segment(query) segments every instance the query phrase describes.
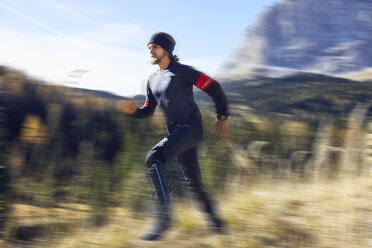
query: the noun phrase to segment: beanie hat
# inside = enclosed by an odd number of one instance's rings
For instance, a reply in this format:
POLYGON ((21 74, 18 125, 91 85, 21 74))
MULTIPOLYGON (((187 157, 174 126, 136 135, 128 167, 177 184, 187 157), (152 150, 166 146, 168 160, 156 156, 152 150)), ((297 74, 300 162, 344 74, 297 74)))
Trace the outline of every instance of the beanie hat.
POLYGON ((169 34, 161 32, 160 32, 153 34, 153 35, 148 43, 148 45, 153 43, 158 45, 162 47, 163 49, 167 51, 169 55, 172 55, 174 48, 176 43, 172 36, 169 35, 169 34))

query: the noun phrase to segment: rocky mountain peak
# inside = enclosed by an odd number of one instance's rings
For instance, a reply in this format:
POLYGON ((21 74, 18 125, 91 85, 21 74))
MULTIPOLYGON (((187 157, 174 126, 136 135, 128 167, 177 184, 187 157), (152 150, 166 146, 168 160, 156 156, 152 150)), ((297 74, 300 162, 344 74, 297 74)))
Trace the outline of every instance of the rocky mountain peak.
POLYGON ((269 8, 260 18, 255 25, 247 30, 242 43, 223 68, 221 77, 231 76, 249 78, 257 76, 271 76, 275 77, 289 74, 296 71, 305 71, 336 75, 342 75, 372 67, 372 1, 368 0, 284 0, 277 3, 269 8))

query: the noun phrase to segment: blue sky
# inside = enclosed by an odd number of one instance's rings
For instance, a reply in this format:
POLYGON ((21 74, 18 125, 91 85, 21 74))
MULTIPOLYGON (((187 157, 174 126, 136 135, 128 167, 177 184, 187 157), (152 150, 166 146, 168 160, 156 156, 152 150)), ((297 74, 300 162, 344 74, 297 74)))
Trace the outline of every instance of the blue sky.
POLYGON ((275 0, 235 0, 228 1, 206 0, 160 0, 156 1, 134 0, 36 0, 0 0, 0 64, 10 66, 21 70, 34 77, 60 84, 72 81, 79 84, 72 86, 109 91, 121 95, 129 96, 144 93, 147 76, 157 67, 150 65, 146 44, 153 33, 159 31, 167 32, 173 35, 177 43, 175 51, 183 63, 191 65, 212 76, 216 76, 220 67, 239 45, 245 31, 253 25, 257 19, 275 0), (70 77, 70 72, 78 69, 89 71, 81 74, 81 78, 70 77))

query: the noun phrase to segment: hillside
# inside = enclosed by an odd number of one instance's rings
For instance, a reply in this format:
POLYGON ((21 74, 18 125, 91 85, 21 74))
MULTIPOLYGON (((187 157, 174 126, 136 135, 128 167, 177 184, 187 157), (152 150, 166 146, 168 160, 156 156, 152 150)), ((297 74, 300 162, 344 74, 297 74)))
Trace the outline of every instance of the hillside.
MULTIPOLYGON (((341 118, 348 114, 357 103, 368 103, 372 104, 372 83, 368 81, 356 81, 319 74, 305 73, 299 73, 291 76, 280 78, 268 78, 262 77, 258 79, 254 79, 223 81, 222 85, 228 96, 231 105, 232 113, 238 114, 243 110, 249 109, 256 113, 264 115, 271 113, 290 115, 295 119, 312 120, 322 117, 341 118)), ((211 106, 211 101, 206 94, 196 92, 196 98, 203 104, 211 106)))
MULTIPOLYGON (((80 247, 88 242, 93 247, 115 247, 118 241, 136 247, 142 247, 142 243, 137 246, 133 244, 147 222, 148 203, 152 190, 143 170, 144 159, 149 149, 166 134, 163 117, 158 110, 152 118, 138 121, 122 114, 115 109, 116 100, 125 98, 105 92, 69 88, 38 81, 8 68, 2 68, 0 76, 0 236, 6 245, 13 247, 38 245, 43 242, 47 248, 58 239, 59 247, 72 247, 70 241, 80 247), (122 233, 134 226, 138 227, 123 239, 122 233)), ((329 209, 323 195, 312 191, 314 184, 302 184, 313 180, 326 179, 326 185, 320 185, 319 190, 333 193, 339 182, 330 180, 342 177, 346 174, 353 177, 353 182, 360 179, 355 175, 365 175, 368 183, 368 154, 364 153, 366 128, 363 114, 356 117, 350 134, 346 116, 360 101, 371 105, 371 91, 370 82, 359 82, 316 74, 300 74, 285 78, 262 78, 257 80, 223 81, 222 85, 229 98, 232 115, 229 122, 230 140, 220 140, 210 127, 214 126, 213 102, 205 93, 195 90, 197 100, 202 109, 204 123, 204 138, 200 145, 199 159, 206 188, 217 195, 217 201, 224 202, 229 199, 230 204, 222 204, 223 213, 227 215, 229 226, 228 238, 238 241, 231 243, 233 248, 248 244, 257 245, 261 247, 286 243, 302 246, 340 242, 339 237, 318 235, 316 230, 320 228, 339 235, 352 226, 364 226, 354 232, 362 235, 358 241, 361 245, 368 241, 367 222, 360 221, 356 216, 349 221, 338 223, 345 229, 326 228, 323 222, 314 222, 307 219, 327 216, 332 220, 341 216, 329 209), (283 195, 278 196, 276 207, 271 204, 272 197, 256 198, 257 194, 278 195, 277 183, 284 183, 286 190, 295 187, 308 194, 320 196, 317 200, 287 198, 283 195), (329 124, 318 125, 325 118, 341 122, 329 135, 329 124), (346 168, 342 154, 348 154, 348 150, 352 151, 352 157, 348 157, 346 168), (313 213, 314 204, 322 205, 322 209, 313 213), (290 225, 286 228, 270 228, 284 223, 290 225), (273 213, 275 218, 262 219, 269 213, 273 213), (255 229, 255 233, 246 237, 246 231, 255 229), (252 216, 247 222, 242 216, 252 216), (293 223, 293 215, 300 215, 293 223)), ((167 165, 175 199, 181 203, 188 199, 181 173, 172 162, 167 165)), ((184 233, 196 235, 194 227, 205 228, 198 220, 181 218, 176 224, 179 228, 170 233, 170 240, 176 242, 184 233)), ((205 230, 193 241, 182 243, 180 248, 217 242, 216 247, 226 247, 224 240, 220 237, 210 239, 205 230)), ((346 213, 359 204, 359 193, 353 198, 354 202, 343 209, 346 213)), ((346 196, 342 192, 337 196, 336 205, 344 201, 346 196)), ((370 188, 370 184, 360 185, 360 193, 370 188)), ((145 96, 135 96, 135 100, 141 105, 145 96)), ((356 214, 365 217, 369 212, 361 209, 356 214)), ((180 207, 177 216, 183 216, 185 208, 180 207)), ((370 202, 363 198, 364 207, 370 202)))

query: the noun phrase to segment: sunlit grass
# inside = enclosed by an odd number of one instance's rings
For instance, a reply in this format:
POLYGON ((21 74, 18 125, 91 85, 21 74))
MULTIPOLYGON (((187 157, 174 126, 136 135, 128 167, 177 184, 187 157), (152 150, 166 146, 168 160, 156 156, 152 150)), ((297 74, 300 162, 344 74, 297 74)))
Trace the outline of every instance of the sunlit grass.
POLYGON ((43 223, 57 223, 57 220, 63 220, 70 225, 61 232, 57 230, 59 226, 52 228, 53 235, 44 235, 42 239, 37 240, 41 246, 57 248, 88 247, 207 247, 336 247, 369 247, 372 243, 372 181, 370 177, 359 177, 355 178, 329 181, 325 180, 314 183, 276 182, 265 182, 249 186, 229 195, 224 194, 217 197, 221 212, 227 224, 226 233, 222 235, 212 234, 204 217, 199 211, 197 204, 190 200, 176 200, 174 206, 174 222, 173 227, 163 240, 155 242, 148 242, 138 239, 151 224, 151 213, 138 214, 125 208, 116 207, 111 209, 108 224, 98 227, 94 227, 87 222, 89 210, 86 205, 72 204, 66 204, 57 208, 43 208, 27 205, 13 205, 13 219, 22 224, 36 222, 43 223))

